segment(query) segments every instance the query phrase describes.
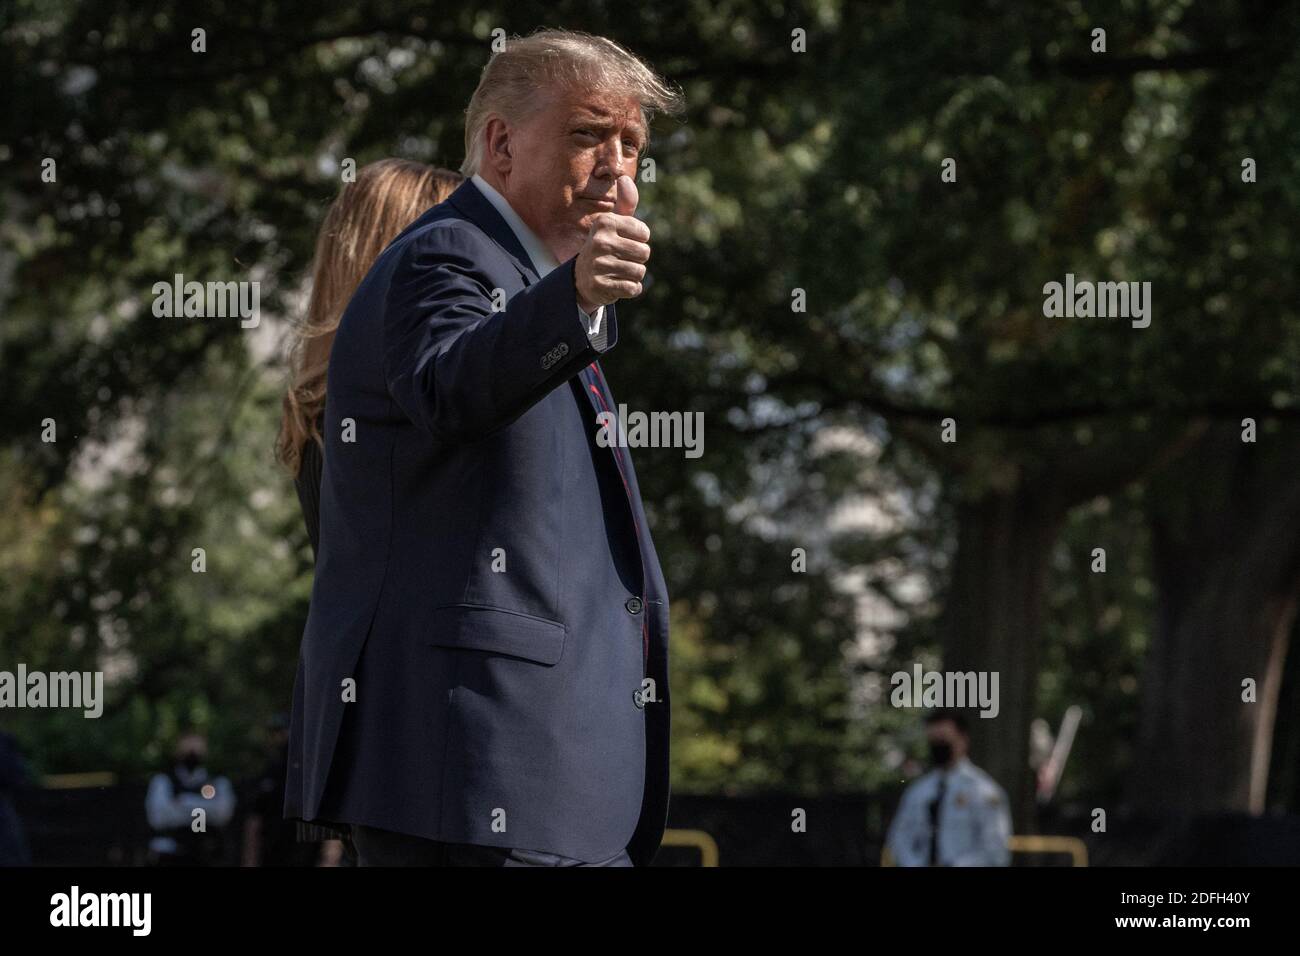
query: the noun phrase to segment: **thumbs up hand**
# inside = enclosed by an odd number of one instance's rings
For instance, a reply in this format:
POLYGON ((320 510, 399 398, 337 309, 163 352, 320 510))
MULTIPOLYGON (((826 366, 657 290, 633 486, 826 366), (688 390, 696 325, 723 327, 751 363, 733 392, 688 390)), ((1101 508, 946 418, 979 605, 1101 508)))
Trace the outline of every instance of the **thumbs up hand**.
POLYGON ((646 272, 645 264, 650 256, 650 228, 633 217, 639 198, 635 183, 630 176, 622 175, 616 181, 615 212, 598 214, 592 221, 587 238, 575 261, 575 281, 578 305, 586 312, 593 313, 599 306, 639 295, 642 290, 641 282, 646 272))

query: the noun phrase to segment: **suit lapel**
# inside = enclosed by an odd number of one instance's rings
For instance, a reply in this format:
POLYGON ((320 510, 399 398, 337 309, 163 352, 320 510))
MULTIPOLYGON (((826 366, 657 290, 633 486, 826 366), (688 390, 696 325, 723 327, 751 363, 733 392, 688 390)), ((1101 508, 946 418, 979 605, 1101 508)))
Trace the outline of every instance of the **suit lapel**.
POLYGON ((523 246, 507 222, 470 179, 466 179, 446 200, 467 219, 475 224, 500 246, 522 277, 526 286, 538 281, 539 277, 523 246))

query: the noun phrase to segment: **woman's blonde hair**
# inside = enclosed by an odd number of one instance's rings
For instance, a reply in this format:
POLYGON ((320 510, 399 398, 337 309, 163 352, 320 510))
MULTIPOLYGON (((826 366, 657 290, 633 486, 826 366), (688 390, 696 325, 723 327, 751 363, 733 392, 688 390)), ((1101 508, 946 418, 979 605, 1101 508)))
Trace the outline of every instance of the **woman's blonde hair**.
POLYGON ((284 397, 282 420, 276 447, 277 458, 295 475, 300 471, 302 449, 309 439, 324 444, 316 423, 324 408, 329 356, 341 315, 354 292, 383 249, 428 208, 446 199, 463 180, 459 173, 401 159, 383 159, 358 169, 355 181, 345 185, 325 216, 317 241, 313 263, 311 291, 304 321, 297 327, 290 355, 290 385, 284 397))
POLYGON ((465 138, 466 157, 459 170, 467 177, 479 173, 484 154, 483 131, 493 113, 515 124, 527 120, 543 103, 541 93, 558 87, 570 90, 584 89, 633 98, 639 103, 648 134, 650 120, 656 112, 681 113, 685 101, 681 93, 662 79, 643 61, 612 40, 582 32, 542 29, 526 37, 508 37, 503 50, 493 56, 486 65, 466 111, 465 138))

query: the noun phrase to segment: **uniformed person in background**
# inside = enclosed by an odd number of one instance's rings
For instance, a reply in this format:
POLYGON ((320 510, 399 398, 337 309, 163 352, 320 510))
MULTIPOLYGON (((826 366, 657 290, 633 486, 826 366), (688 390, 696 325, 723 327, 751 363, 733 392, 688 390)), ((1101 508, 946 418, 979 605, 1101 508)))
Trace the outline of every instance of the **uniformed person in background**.
POLYGON ((146 814, 152 834, 149 844, 149 859, 152 864, 162 866, 209 866, 227 863, 225 829, 233 817, 236 805, 235 791, 227 777, 211 775, 205 765, 207 754, 207 737, 196 730, 183 733, 177 742, 174 763, 169 769, 152 776, 146 796, 146 814))
POLYGON ((932 769, 910 784, 905 791, 887 835, 887 845, 897 866, 1008 866, 1011 857, 1008 842, 1012 832, 1008 800, 1004 791, 990 776, 969 761, 969 732, 966 717, 958 711, 940 710, 925 717, 932 769))

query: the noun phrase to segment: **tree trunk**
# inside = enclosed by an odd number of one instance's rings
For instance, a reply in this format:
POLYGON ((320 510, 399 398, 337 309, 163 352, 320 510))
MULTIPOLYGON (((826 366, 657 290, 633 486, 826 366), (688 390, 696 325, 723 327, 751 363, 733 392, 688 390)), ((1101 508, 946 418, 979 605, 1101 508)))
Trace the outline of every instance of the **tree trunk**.
POLYGON ((1188 456, 1153 484, 1149 508, 1159 601, 1154 636, 1142 677, 1143 695, 1136 760, 1129 800, 1140 811, 1180 815, 1233 811, 1259 814, 1264 811, 1274 726, 1289 635, 1295 619, 1300 589, 1300 434, 1290 425, 1280 435, 1261 435, 1259 444, 1242 444, 1236 426, 1215 427, 1188 456), (1243 702, 1243 680, 1255 680, 1256 702, 1243 702))
POLYGON ((1015 833, 1031 832, 1035 827, 1033 782, 1028 767, 1029 728, 1034 716, 1039 647, 1043 625, 1045 589, 1049 558, 1064 512, 1023 484, 1011 492, 993 492, 958 505, 957 527, 958 539, 944 629, 944 669, 948 671, 996 671, 999 675, 999 712, 996 718, 980 718, 971 711, 972 760, 995 778, 1006 790, 1011 804, 1015 833))

